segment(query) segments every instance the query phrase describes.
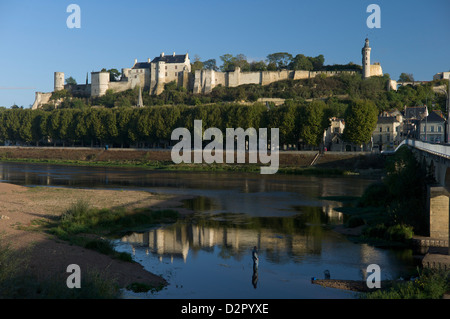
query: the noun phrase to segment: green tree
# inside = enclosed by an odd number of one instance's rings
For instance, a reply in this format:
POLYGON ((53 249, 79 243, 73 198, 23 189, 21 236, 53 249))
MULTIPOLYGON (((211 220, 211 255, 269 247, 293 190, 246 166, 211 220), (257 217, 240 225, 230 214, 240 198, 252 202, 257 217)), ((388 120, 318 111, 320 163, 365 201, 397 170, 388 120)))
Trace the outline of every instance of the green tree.
POLYGON ((205 67, 204 66, 203 62, 200 61, 200 57, 197 55, 195 55, 193 63, 191 65, 191 72, 194 73, 195 73, 196 70, 201 70, 205 67))
POLYGON ((104 141, 109 143, 113 143, 119 133, 118 130, 116 118, 116 114, 110 109, 104 109, 100 111, 100 115, 104 130, 104 141))
POLYGON ((313 66, 313 70, 321 70, 324 64, 325 60, 323 55, 319 55, 313 58, 309 58, 313 66))
POLYGON ((250 71, 250 64, 249 64, 245 55, 241 54, 234 56, 230 54, 226 54, 219 57, 222 61, 221 71, 225 72, 229 72, 233 71, 238 67, 243 71, 250 71))
POLYGON ((72 77, 71 76, 65 80, 66 84, 69 85, 77 85, 77 81, 72 77))
POLYGON ((121 72, 114 68, 110 69, 108 71, 110 74, 110 81, 113 82, 119 81, 121 77, 121 72))
POLYGON ((399 82, 413 82, 414 80, 413 74, 409 73, 401 73, 399 77, 399 82))
POLYGON ((58 131, 57 136, 62 140, 63 146, 64 147, 66 143, 66 142, 70 142, 74 140, 75 138, 72 126, 73 120, 73 110, 71 109, 64 109, 56 111, 60 113, 59 120, 58 131))
POLYGON ((291 69, 296 70, 305 70, 310 71, 314 69, 313 64, 310 59, 302 54, 297 54, 292 60, 292 61, 289 66, 290 66, 291 69))
POLYGON ((99 114, 99 111, 96 109, 90 108, 92 109, 89 109, 86 115, 87 134, 87 138, 89 139, 91 143, 91 147, 93 147, 94 143, 94 142, 98 141, 102 142, 105 136, 105 133, 102 121, 99 114))
POLYGON ((214 59, 210 59, 208 60, 203 62, 203 65, 204 69, 218 71, 219 69, 216 64, 216 60, 214 59))
POLYGON ((58 140, 60 140, 59 132, 60 118, 60 112, 59 110, 55 110, 50 113, 50 114, 46 123, 47 123, 46 131, 47 131, 49 137, 53 142, 55 147, 58 140))
POLYGON ((254 61, 250 63, 250 71, 267 71, 267 66, 265 62, 263 61, 254 61))
POLYGON ((345 127, 343 135, 344 140, 358 145, 362 145, 369 142, 371 140, 372 134, 376 126, 378 118, 378 111, 374 103, 369 100, 353 100, 347 108, 345 114, 345 127))
POLYGON ((88 128, 87 121, 89 110, 90 109, 84 109, 86 110, 82 110, 75 113, 73 119, 74 123, 73 127, 74 131, 73 133, 75 141, 81 142, 81 145, 84 146, 84 144, 88 139, 88 128))
POLYGON ((315 100, 308 104, 303 108, 304 112, 304 122, 302 127, 301 136, 306 144, 314 146, 318 146, 322 142, 324 130, 329 126, 328 119, 325 115, 326 104, 322 101, 315 100))
POLYGON ((279 52, 277 53, 273 53, 268 55, 267 58, 269 64, 276 65, 277 69, 279 70, 283 69, 287 69, 293 57, 290 53, 284 52, 279 52))
POLYGON ((23 110, 18 114, 19 116, 20 125, 19 136, 20 140, 26 143, 30 143, 31 142, 33 138, 32 133, 33 111, 29 109, 25 109, 27 110, 23 110))

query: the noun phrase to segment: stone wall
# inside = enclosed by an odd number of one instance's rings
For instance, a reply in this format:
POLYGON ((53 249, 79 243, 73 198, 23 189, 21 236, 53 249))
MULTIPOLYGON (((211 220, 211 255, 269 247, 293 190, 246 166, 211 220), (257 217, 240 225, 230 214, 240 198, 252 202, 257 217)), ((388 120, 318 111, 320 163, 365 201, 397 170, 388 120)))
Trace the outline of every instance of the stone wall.
POLYGON ((221 72, 210 70, 196 70, 190 89, 195 93, 200 94, 209 94, 216 86, 221 85, 225 87, 236 87, 241 85, 250 84, 268 85, 275 82, 290 79, 296 80, 313 78, 319 75, 324 75, 328 77, 338 75, 343 73, 352 74, 358 73, 355 71, 316 71, 294 70, 269 71, 247 72, 243 72, 237 67, 236 70, 231 72, 221 72))
POLYGON ((32 110, 37 109, 41 106, 48 103, 49 102, 52 95, 52 92, 48 93, 36 92, 35 95, 35 100, 32 106, 32 110))

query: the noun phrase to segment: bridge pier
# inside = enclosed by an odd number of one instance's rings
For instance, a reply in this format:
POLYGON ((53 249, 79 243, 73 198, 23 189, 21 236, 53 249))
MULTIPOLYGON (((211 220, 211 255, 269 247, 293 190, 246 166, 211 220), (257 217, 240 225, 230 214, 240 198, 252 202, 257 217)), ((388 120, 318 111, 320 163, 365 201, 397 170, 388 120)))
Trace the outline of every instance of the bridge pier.
MULTIPOLYGON (((428 186, 428 207, 429 211, 430 231, 429 237, 437 240, 448 241, 450 240, 449 224, 450 208, 450 194, 448 190, 444 187, 440 186, 428 186)), ((450 253, 450 246, 449 248, 449 255, 450 253)))

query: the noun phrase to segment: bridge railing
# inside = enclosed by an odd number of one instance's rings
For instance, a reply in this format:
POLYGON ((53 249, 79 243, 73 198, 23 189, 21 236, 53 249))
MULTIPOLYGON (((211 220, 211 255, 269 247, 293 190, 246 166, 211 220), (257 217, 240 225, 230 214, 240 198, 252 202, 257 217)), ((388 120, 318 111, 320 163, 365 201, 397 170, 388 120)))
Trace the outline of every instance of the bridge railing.
POLYGON ((410 139, 406 139, 398 146, 396 150, 403 144, 403 145, 407 145, 426 152, 443 157, 448 158, 450 158, 450 145, 448 144, 438 144, 426 142, 420 140, 410 139))

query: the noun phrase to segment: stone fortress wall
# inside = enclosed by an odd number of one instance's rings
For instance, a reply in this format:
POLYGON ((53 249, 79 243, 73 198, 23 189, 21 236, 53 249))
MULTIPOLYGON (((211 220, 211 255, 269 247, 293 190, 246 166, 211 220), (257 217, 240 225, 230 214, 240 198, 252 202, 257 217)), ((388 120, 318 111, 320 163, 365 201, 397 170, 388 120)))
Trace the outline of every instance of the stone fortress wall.
MULTIPOLYGON (((110 81, 109 72, 91 72, 91 84, 79 85, 64 85, 64 72, 54 72, 54 92, 65 89, 79 96, 92 97, 99 97, 105 95, 108 90, 120 92, 138 87, 148 91, 150 95, 160 95, 164 90, 164 85, 170 82, 175 82, 178 87, 182 87, 197 94, 208 94, 216 87, 220 85, 224 87, 235 87, 247 84, 267 85, 275 82, 289 79, 296 80, 313 78, 318 75, 333 76, 344 73, 351 74, 360 73, 356 71, 316 71, 294 70, 243 72, 238 68, 231 72, 222 72, 211 70, 197 70, 192 74, 191 65, 188 54, 178 55, 174 53, 170 55, 161 54, 160 56, 146 62, 134 61, 134 65, 130 68, 123 68, 120 81, 110 81)), ((370 49, 367 38, 362 51, 363 68, 362 72, 363 78, 383 75, 382 69, 379 63, 370 64, 370 49)), ((50 101, 51 93, 36 92, 36 97, 32 109, 36 109, 50 101)))
POLYGON ((272 71, 242 72, 238 66, 234 72, 220 72, 212 70, 196 70, 195 72, 192 90, 194 93, 203 94, 208 94, 216 87, 220 85, 226 87, 236 87, 241 85, 250 84, 268 85, 275 82, 289 79, 296 80, 313 78, 319 75, 324 75, 328 77, 345 73, 348 74, 355 74, 359 72, 355 71, 315 71, 293 70, 272 71))

